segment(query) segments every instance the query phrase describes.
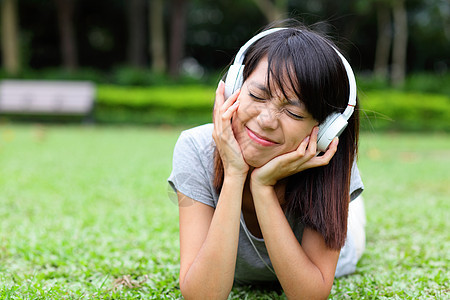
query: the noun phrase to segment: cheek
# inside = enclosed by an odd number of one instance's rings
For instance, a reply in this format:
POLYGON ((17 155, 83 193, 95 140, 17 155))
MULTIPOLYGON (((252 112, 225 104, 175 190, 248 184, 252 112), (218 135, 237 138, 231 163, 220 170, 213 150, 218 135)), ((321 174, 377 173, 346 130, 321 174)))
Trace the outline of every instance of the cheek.
POLYGON ((285 147, 284 152, 290 152, 294 151, 298 148, 300 144, 303 139, 301 139, 295 138, 290 140, 285 143, 285 147))
POLYGON ((315 122, 311 122, 311 124, 306 124, 300 128, 298 128, 295 130, 290 131, 289 137, 286 141, 286 146, 288 150, 293 151, 298 148, 301 143, 306 137, 310 135, 314 126, 317 125, 315 122))
POLYGON ((245 123, 245 120, 242 120, 242 115, 239 111, 239 108, 238 110, 233 116, 231 121, 231 125, 233 133, 235 137, 239 144, 241 142, 243 131, 244 133, 244 127, 243 123, 245 123))
POLYGON ((258 114, 258 104, 253 101, 246 96, 242 96, 237 99, 240 101, 239 107, 237 111, 237 114, 242 121, 246 121, 254 117, 258 114))

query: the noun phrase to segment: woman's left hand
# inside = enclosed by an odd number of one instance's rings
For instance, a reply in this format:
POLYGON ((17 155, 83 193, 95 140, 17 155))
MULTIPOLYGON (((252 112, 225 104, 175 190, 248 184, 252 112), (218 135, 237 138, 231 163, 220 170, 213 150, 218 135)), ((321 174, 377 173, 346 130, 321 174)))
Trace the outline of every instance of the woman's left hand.
POLYGON ((318 128, 316 125, 313 129, 311 134, 304 139, 296 150, 276 157, 271 160, 261 167, 254 169, 251 175, 251 185, 268 186, 273 186, 280 180, 287 177, 307 169, 327 165, 336 152, 337 151, 338 139, 337 137, 333 140, 325 153, 321 156, 316 156, 317 148, 317 140, 318 128))

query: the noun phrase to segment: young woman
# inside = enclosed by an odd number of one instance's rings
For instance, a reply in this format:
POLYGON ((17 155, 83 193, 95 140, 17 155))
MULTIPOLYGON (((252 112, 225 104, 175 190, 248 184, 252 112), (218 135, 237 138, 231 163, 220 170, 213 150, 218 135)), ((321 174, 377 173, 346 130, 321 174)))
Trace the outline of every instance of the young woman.
POLYGON ((184 298, 213 299, 226 299, 234 284, 260 284, 279 282, 288 298, 326 298, 329 294, 335 277, 353 272, 364 245, 364 215, 361 200, 356 200, 349 206, 350 201, 358 197, 363 187, 355 162, 357 150, 359 121, 353 72, 347 62, 330 41, 305 28, 274 28, 257 35, 242 47, 227 75, 226 85, 222 80, 217 87, 212 124, 203 125, 183 132, 175 146, 172 171, 169 182, 178 195, 180 236, 180 287, 184 298), (340 120, 330 124, 335 117, 340 120))

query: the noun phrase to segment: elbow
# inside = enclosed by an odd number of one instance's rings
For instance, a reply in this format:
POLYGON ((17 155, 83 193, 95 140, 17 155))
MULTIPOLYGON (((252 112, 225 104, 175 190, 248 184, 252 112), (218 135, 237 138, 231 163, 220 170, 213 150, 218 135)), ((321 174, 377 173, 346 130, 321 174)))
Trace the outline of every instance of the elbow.
POLYGON ((285 291, 286 298, 289 299, 309 299, 328 299, 331 290, 328 292, 316 291, 312 293, 298 293, 292 292, 294 293, 288 293, 285 291))
POLYGON ((320 282, 320 284, 316 284, 305 289, 305 286, 301 284, 294 285, 291 289, 283 289, 287 299, 328 299, 329 295, 330 295, 333 283, 333 279, 331 282, 332 283, 324 281, 320 282))
POLYGON ((295 293, 289 294, 285 292, 286 298, 289 299, 328 299, 330 293, 319 293, 309 294, 305 295, 305 294, 300 295, 295 293))
POLYGON ((207 299, 215 300, 218 299, 218 300, 222 299, 226 300, 228 298, 229 292, 225 294, 224 293, 220 293, 208 291, 206 293, 203 291, 196 291, 192 292, 184 290, 180 290, 183 297, 183 299, 189 300, 193 300, 202 299, 200 300, 207 299))
POLYGON ((189 300, 192 299, 199 299, 201 298, 201 294, 199 289, 195 290, 195 288, 189 286, 189 284, 187 284, 185 280, 182 281, 180 277, 179 283, 180 291, 183 297, 183 299, 189 300))
POLYGON ((203 284, 196 286, 189 285, 186 281, 182 282, 180 281, 179 285, 180 287, 180 291, 184 299, 189 300, 194 299, 192 300, 201 299, 227 299, 231 291, 231 288, 227 288, 223 286, 217 285, 212 286, 207 284, 203 284))

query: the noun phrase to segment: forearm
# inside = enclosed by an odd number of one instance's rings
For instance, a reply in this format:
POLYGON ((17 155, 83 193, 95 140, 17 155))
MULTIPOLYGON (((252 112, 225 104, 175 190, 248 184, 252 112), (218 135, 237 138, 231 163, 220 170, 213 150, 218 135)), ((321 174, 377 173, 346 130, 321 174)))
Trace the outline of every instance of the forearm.
POLYGON ((260 187, 252 192, 254 199, 258 220, 272 264, 285 293, 288 298, 297 299, 307 299, 326 298, 330 292, 333 280, 323 274, 316 264, 314 264, 297 240, 285 216, 272 187, 260 187))
POLYGON ((207 236, 200 249, 196 257, 185 274, 180 276, 180 286, 183 296, 187 299, 191 298, 200 299, 226 299, 230 292, 233 284, 237 251, 239 236, 239 229, 243 186, 246 178, 232 177, 225 177, 219 200, 209 227, 207 236))

